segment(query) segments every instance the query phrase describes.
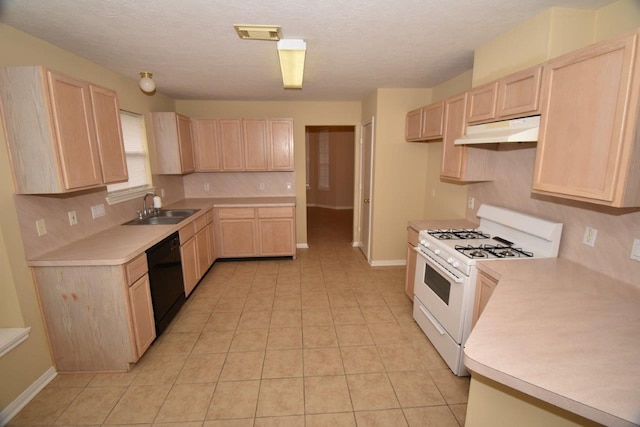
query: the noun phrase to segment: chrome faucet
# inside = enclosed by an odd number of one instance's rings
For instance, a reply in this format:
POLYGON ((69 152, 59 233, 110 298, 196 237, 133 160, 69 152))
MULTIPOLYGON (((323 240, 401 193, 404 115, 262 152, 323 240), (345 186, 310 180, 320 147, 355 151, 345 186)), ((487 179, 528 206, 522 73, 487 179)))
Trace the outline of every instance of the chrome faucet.
POLYGON ((147 196, 155 196, 155 192, 147 192, 143 198, 143 210, 139 213, 139 217, 143 217, 149 215, 152 211, 153 208, 147 208, 146 202, 147 196))

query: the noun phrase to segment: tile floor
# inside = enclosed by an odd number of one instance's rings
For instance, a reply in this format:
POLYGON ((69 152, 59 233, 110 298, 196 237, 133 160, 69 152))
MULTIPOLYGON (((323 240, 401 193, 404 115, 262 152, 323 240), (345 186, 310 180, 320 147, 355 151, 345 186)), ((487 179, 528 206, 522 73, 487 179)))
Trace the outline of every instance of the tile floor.
POLYGON ((129 373, 97 374, 60 374, 11 421, 9 425, 99 425, 244 427, 285 426, 463 426, 470 380, 454 376, 412 319, 410 301, 403 292, 405 269, 401 267, 370 268, 358 249, 351 248, 351 211, 336 211, 314 208, 309 210, 309 249, 299 250, 297 260, 272 260, 216 263, 203 279, 171 325, 129 373))

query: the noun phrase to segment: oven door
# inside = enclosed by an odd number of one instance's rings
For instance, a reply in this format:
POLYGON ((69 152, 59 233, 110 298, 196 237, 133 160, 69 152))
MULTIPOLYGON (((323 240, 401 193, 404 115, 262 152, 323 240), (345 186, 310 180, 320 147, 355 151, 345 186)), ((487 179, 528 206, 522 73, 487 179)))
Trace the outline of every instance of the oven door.
POLYGON ((424 307, 429 312, 431 321, 435 320, 434 326, 438 329, 438 325, 446 331, 456 343, 462 344, 464 335, 465 311, 469 305, 469 293, 473 293, 472 277, 468 277, 457 271, 452 272, 425 253, 416 247, 417 257, 414 287, 414 296, 418 298, 424 307))

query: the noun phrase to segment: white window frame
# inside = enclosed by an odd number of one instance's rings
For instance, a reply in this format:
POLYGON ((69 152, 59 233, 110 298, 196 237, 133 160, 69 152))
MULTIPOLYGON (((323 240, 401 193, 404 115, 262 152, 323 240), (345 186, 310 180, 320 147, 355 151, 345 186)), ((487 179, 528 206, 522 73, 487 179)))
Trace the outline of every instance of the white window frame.
POLYGON ((129 182, 112 184, 107 185, 107 195, 106 199, 109 205, 115 204, 134 199, 142 196, 148 192, 153 190, 149 157, 146 135, 144 116, 136 113, 120 110, 120 116, 123 129, 123 136, 125 149, 125 153, 130 178, 132 173, 129 158, 144 158, 143 164, 144 170, 139 175, 144 176, 145 183, 140 185, 130 186, 129 182), (139 120, 140 127, 139 140, 134 140, 130 139, 136 137, 135 130, 129 133, 128 124, 130 118, 134 118, 139 120))

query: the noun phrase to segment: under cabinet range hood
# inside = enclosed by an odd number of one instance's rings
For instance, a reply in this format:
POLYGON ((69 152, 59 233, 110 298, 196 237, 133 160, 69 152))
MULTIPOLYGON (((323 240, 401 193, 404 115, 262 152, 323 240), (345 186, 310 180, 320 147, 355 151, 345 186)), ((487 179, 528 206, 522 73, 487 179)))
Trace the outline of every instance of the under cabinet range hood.
POLYGON ((455 145, 465 145, 495 143, 524 142, 536 142, 538 139, 538 133, 540 121, 540 116, 531 116, 528 117, 490 123, 468 126, 466 130, 465 135, 455 140, 455 145))

